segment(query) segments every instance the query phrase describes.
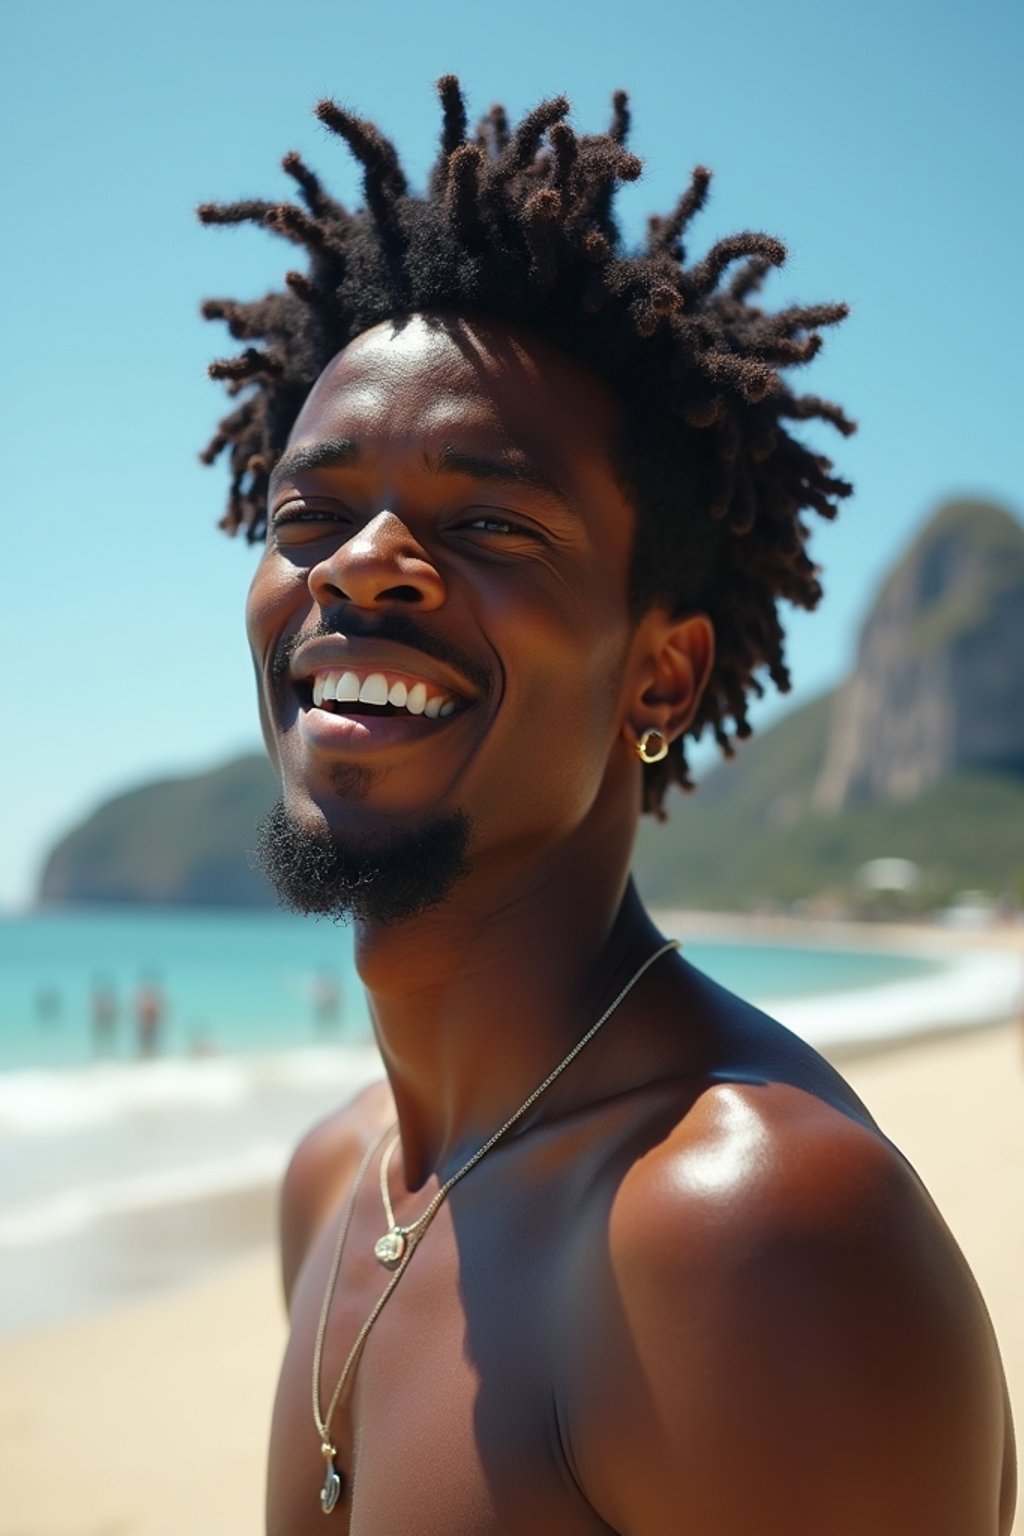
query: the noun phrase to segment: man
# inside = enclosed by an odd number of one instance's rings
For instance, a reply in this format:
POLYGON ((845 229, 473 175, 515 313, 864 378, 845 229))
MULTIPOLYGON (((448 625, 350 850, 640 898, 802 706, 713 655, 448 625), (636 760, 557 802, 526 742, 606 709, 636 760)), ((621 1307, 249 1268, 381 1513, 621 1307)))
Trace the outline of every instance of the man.
POLYGON ((311 266, 260 303, 206 305, 252 348, 211 370, 244 396, 206 452, 232 451, 228 526, 267 540, 247 607, 263 724, 283 795, 263 837, 264 862, 292 906, 351 917, 388 1079, 309 1133, 290 1164, 283 1195, 283 1267, 292 1325, 274 1414, 267 1499, 270 1536, 339 1529, 363 1536, 670 1536, 992 1536, 1009 1531, 1014 1488, 1009 1410, 990 1323, 963 1260, 915 1176, 841 1079, 810 1048, 667 952, 627 877, 637 817, 688 778, 682 740, 709 727, 728 752, 761 668, 787 687, 777 601, 813 606, 820 596, 801 511, 831 514, 848 489, 785 425, 814 416, 851 430, 836 406, 790 393, 777 369, 809 359, 840 305, 765 314, 750 298, 783 249, 764 235, 735 236, 687 268, 681 236, 708 189, 703 169, 639 255, 625 255, 610 209, 616 182, 637 176, 622 95, 608 135, 576 136, 562 100, 542 104, 512 132, 499 108, 470 136, 458 82, 444 78, 442 149, 425 198, 411 195, 390 143, 329 101, 317 110, 364 164, 366 210, 344 211, 296 156, 285 158, 306 207, 249 202, 200 210, 206 222, 262 221, 307 249, 311 266))

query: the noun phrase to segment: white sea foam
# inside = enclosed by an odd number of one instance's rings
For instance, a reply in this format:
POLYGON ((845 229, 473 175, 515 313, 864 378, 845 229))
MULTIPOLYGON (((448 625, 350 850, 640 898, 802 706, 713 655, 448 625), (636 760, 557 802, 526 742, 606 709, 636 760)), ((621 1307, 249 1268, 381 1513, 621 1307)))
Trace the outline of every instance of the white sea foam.
POLYGON ((93 1183, 74 1184, 42 1200, 11 1207, 0 1213, 0 1250, 35 1246, 72 1236, 105 1217, 127 1215, 164 1206, 202 1199, 274 1181, 281 1175, 289 1149, 285 1144, 263 1143, 251 1146, 236 1157, 209 1162, 194 1168, 170 1168, 93 1183))
POLYGON ((267 1088, 333 1087, 353 1092, 382 1071, 375 1047, 303 1047, 292 1051, 260 1055, 130 1063, 100 1063, 79 1068, 31 1069, 0 1073, 0 1135, 50 1135, 98 1126, 145 1114, 201 1109, 219 1110, 241 1107, 256 1090, 267 1088))
MULTIPOLYGON (((0 1213, 0 1250, 23 1252, 84 1233, 105 1219, 258 1187, 280 1177, 290 1147, 307 1123, 381 1074, 380 1061, 374 1046, 322 1045, 248 1056, 147 1063, 109 1063, 77 1068, 0 1073, 0 1135, 13 1170, 18 1156, 47 1157, 38 1167, 40 1187, 31 1202, 12 1184, 0 1213)), ((986 951, 948 957, 936 973, 874 987, 768 1003, 768 1011, 815 1046, 826 1050, 1007 1018, 1020 1006, 1022 977, 1020 956, 986 951)))
MULTIPOLYGON (((815 1047, 824 1050, 863 1045, 966 1026, 992 1023, 1011 1017, 1020 1006, 1024 978, 1020 956, 1002 951, 981 951, 948 957, 937 972, 923 977, 845 992, 788 1000, 773 1000, 766 1010, 815 1047)), ((935 957, 934 947, 927 952, 935 957)))

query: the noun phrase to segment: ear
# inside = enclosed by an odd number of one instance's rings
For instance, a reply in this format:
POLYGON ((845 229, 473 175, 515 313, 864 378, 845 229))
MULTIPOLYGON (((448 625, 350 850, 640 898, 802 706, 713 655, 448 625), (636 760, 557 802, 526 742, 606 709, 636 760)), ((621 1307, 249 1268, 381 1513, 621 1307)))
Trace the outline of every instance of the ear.
POLYGON ((649 611, 641 621, 637 636, 638 681, 626 727, 634 744, 648 728, 657 730, 670 742, 681 736, 694 718, 713 666, 715 651, 713 626, 705 614, 672 615, 667 609, 656 608, 649 611))

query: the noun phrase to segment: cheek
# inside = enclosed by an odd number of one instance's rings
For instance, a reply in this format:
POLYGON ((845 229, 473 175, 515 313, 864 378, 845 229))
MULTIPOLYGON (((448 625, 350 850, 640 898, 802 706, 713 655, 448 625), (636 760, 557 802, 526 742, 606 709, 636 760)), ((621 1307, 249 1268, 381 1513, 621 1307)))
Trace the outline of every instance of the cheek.
POLYGON ((262 683, 261 671, 254 657, 254 673, 259 717, 262 735, 267 754, 273 768, 279 779, 281 778, 281 764, 277 741, 277 734, 273 724, 271 713, 262 683))
POLYGON ((557 604, 531 604, 528 614, 506 615, 501 606, 491 613, 496 626, 506 619, 509 633, 517 619, 522 639, 517 647, 494 640, 506 670, 498 731, 510 769, 506 776, 508 819, 550 817, 567 829, 589 810, 605 776, 612 747, 620 729, 622 683, 629 647, 630 633, 624 596, 620 601, 605 590, 580 589, 560 595, 557 604))
MULTIPOLYGON (((509 635, 517 624, 523 637, 519 651, 525 663, 522 675, 539 698, 557 699, 570 715, 582 720, 605 714, 617 699, 622 671, 632 632, 625 593, 605 581, 587 580, 584 573, 577 582, 558 581, 523 612, 497 602, 491 612, 509 635)), ((514 656, 512 645, 500 644, 498 654, 514 656)))
POLYGON ((284 564, 279 560, 265 553, 249 587, 245 610, 246 631, 257 672, 265 663, 268 653, 285 629, 294 613, 309 601, 304 572, 284 564))
POLYGON ((308 596, 303 575, 264 554, 250 585, 245 608, 245 621, 254 672, 261 728, 269 759, 280 778, 281 768, 278 734, 268 692, 268 671, 270 655, 281 637, 295 627, 293 620, 301 618, 308 596))

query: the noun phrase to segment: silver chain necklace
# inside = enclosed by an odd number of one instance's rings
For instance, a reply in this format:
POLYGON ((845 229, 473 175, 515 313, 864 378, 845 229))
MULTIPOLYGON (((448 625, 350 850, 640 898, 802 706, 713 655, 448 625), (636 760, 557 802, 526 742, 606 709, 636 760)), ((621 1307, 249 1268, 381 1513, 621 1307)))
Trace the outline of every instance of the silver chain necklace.
POLYGON ((396 1222, 386 1178, 391 1159, 399 1140, 394 1124, 385 1127, 370 1143, 357 1170, 339 1227, 316 1334, 312 1373, 312 1412, 327 1468, 319 1496, 323 1514, 331 1514, 342 1494, 342 1475, 334 1465, 337 1450, 330 1439, 330 1422, 357 1363, 374 1324, 399 1283, 431 1221, 454 1186, 474 1168, 539 1099, 590 1042, 646 972, 664 954, 680 947, 675 940, 664 943, 641 964, 610 1004, 565 1057, 490 1138, 436 1191, 421 1216, 404 1227, 396 1222), (362 1325, 347 1356, 325 1413, 320 1413, 322 1355, 329 1314, 345 1244, 357 1199, 375 1154, 389 1135, 393 1137, 381 1160, 379 1184, 388 1230, 373 1246, 377 1260, 393 1271, 387 1284, 362 1325))

